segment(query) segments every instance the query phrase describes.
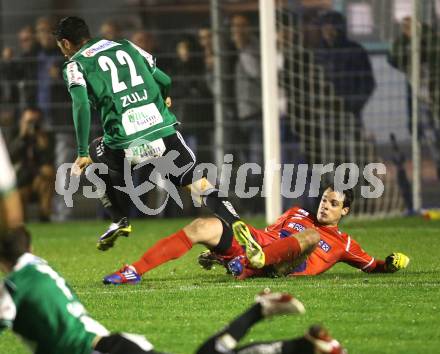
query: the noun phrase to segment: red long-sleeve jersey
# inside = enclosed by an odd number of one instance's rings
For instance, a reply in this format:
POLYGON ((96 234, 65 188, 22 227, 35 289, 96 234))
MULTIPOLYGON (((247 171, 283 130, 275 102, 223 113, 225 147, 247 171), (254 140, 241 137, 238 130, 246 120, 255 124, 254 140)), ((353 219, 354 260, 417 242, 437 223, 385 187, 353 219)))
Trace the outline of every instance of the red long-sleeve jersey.
MULTIPOLYGON (((299 207, 296 206, 289 209, 280 216, 273 224, 268 226, 264 229, 258 229, 249 224, 248 226, 252 234, 255 239, 263 249, 267 246, 275 241, 301 232, 309 228, 313 228, 319 232, 321 238, 317 247, 300 266, 297 267, 290 275, 294 276, 301 275, 316 275, 326 271, 338 262, 344 262, 365 272, 386 272, 385 267, 385 262, 381 260, 377 260, 364 251, 356 241, 349 235, 340 231, 337 227, 319 225, 314 215, 299 207)), ((217 254, 224 262, 228 262, 236 257, 245 255, 244 249, 238 244, 234 237, 231 247, 221 254, 217 254)), ((257 271, 249 268, 249 275, 258 275, 262 271, 257 271)))
MULTIPOLYGON (((248 226, 256 241, 264 248, 275 241, 301 232, 309 228, 313 228, 319 232, 321 238, 317 247, 302 264, 297 267, 290 275, 294 276, 301 275, 316 275, 326 271, 338 262, 344 262, 365 272, 386 272, 384 261, 378 260, 366 253, 354 239, 347 234, 342 232, 336 227, 319 225, 314 215, 299 207, 296 206, 289 209, 280 216, 273 224, 268 226, 264 229, 257 229, 250 225, 248 226)), ((243 248, 233 239, 231 247, 226 251, 218 256, 227 262, 236 257, 241 255, 245 255, 243 248)), ((254 273, 253 269, 249 269, 249 275, 254 273)), ((260 274, 260 272, 256 272, 255 275, 260 274)))
POLYGON ((307 260, 294 270, 290 275, 315 275, 325 272, 335 264, 339 262, 344 262, 365 272, 380 272, 384 271, 384 262, 376 259, 363 250, 359 244, 349 235, 340 231, 337 226, 324 226, 318 223, 314 215, 299 207, 293 207, 280 216, 276 222, 266 228, 266 232, 271 233, 277 232, 281 238, 286 237, 301 232, 308 228, 313 228, 320 233, 320 240, 318 245, 314 251, 308 256, 307 260))

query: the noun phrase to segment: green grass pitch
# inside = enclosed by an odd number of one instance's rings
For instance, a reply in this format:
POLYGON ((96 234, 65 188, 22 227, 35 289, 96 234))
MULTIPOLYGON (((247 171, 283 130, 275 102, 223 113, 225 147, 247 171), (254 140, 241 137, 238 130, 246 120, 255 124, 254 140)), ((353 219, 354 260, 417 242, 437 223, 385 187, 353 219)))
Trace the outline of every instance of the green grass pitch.
MULTIPOLYGON (((289 291, 303 301, 307 310, 305 316, 285 316, 265 321, 253 328, 244 341, 269 340, 299 336, 311 323, 322 323, 329 327, 332 334, 348 348, 351 354, 406 353, 440 353, 440 222, 424 220, 416 218, 373 221, 348 220, 340 228, 351 234, 372 255, 382 259, 394 250, 404 252, 412 259, 409 268, 396 274, 368 275, 341 263, 324 275, 289 279, 253 279, 245 281, 236 281, 219 268, 209 271, 201 270, 195 260, 202 247, 198 246, 180 260, 171 262, 147 274, 139 286, 103 286, 101 277, 119 268, 122 263, 136 260, 152 243, 185 225, 186 219, 134 221, 132 238, 119 240, 115 248, 103 254, 95 249, 96 238, 107 225, 102 222, 82 222, 46 225, 29 225, 34 237, 34 252, 47 259, 70 283, 92 316, 111 330, 145 334, 158 350, 177 354, 192 353, 203 340, 222 327, 251 303, 255 294, 265 287, 278 291, 289 291)), ((3 333, 0 342, 0 354, 26 354, 26 348, 11 333, 3 333)), ((252 220, 256 226, 263 226, 262 219, 252 220)))

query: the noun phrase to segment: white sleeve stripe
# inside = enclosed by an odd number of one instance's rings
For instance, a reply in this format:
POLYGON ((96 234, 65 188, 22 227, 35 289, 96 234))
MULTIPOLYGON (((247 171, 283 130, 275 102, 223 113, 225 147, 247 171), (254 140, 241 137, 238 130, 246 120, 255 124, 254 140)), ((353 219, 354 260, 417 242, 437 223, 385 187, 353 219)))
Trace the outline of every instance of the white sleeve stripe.
MULTIPOLYGON (((348 253, 354 257, 359 259, 363 261, 364 261, 366 260, 362 257, 354 254, 348 251, 347 253, 348 253)), ((368 267, 374 260, 374 258, 372 258, 372 260, 364 267, 368 267)))
POLYGON ((87 86, 82 72, 78 69, 79 65, 75 62, 74 61, 68 63, 66 69, 66 73, 68 84, 69 87, 73 86, 78 85, 86 87, 87 86))
POLYGON ((367 268, 374 262, 375 258, 373 257, 369 263, 365 266, 362 268, 362 270, 367 268))
POLYGON ((348 252, 350 248, 351 241, 351 237, 349 235, 347 245, 345 251, 348 252))

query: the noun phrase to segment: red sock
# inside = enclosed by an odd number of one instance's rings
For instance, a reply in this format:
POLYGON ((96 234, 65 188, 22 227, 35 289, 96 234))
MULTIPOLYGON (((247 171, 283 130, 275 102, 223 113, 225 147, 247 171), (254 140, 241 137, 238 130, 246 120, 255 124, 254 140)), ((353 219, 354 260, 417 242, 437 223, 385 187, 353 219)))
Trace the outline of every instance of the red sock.
POLYGON ((267 246, 263 248, 265 255, 265 265, 272 265, 277 264, 288 261, 292 261, 297 258, 301 255, 301 248, 298 240, 294 237, 285 237, 287 238, 280 239, 267 246))
POLYGON ((132 264, 138 273, 142 274, 158 266, 171 260, 179 258, 188 252, 193 247, 192 243, 183 230, 181 230, 159 241, 146 251, 140 260, 132 264))

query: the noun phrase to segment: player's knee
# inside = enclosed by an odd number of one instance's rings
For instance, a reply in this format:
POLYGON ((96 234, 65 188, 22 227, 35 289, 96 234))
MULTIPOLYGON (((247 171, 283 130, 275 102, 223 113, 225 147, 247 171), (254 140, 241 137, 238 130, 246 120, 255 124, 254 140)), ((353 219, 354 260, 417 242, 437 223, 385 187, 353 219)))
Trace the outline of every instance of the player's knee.
POLYGON ((206 227, 207 229, 208 225, 204 218, 198 218, 194 220, 191 223, 183 228, 188 238, 194 243, 199 243, 204 241, 204 236, 207 232, 206 227))
POLYGON ((217 231, 218 226, 216 222, 218 220, 214 218, 197 218, 188 225, 184 227, 183 231, 184 230, 187 236, 192 242, 193 244, 198 243, 206 244, 210 244, 213 238, 218 234, 218 229, 217 231))

